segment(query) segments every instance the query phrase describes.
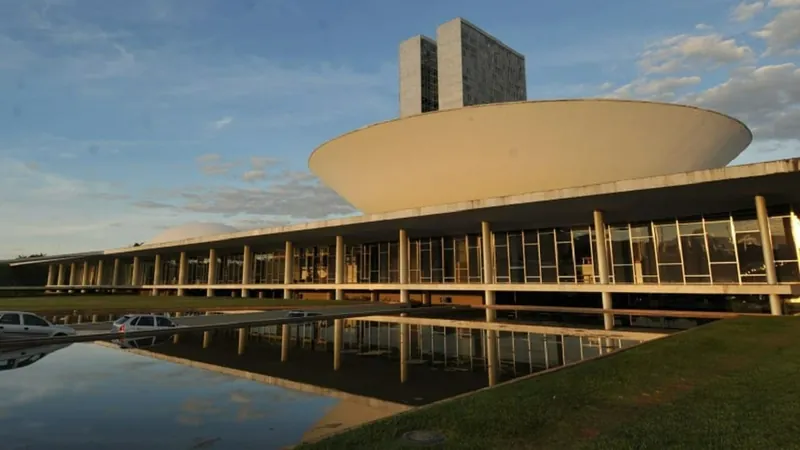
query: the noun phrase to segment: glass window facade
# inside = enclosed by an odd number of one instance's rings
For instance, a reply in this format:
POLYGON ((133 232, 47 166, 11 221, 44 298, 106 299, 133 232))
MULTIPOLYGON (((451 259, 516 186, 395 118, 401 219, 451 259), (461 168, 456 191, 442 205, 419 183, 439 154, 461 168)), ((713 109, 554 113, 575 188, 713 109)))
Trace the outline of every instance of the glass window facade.
MULTIPOLYGON (((648 284, 690 283, 715 284, 766 283, 766 272, 757 221, 754 212, 738 212, 733 214, 629 224, 609 224, 604 232, 609 264, 609 277, 611 283, 648 284)), ((599 281, 596 261, 593 230, 587 225, 570 229, 548 229, 494 232, 494 246, 497 283, 595 283, 599 281)), ((769 217, 769 225, 778 282, 800 282, 800 271, 796 233, 800 233, 800 223, 797 214, 787 208, 782 212, 778 211, 769 217)))
MULTIPOLYGON (((603 238, 607 252, 610 282, 620 284, 739 284, 766 283, 766 270, 755 211, 740 212, 647 222, 607 224, 603 238)), ((584 284, 599 283, 599 270, 596 261, 596 234, 589 224, 577 227, 494 231, 490 247, 495 268, 492 283, 535 283, 584 284)), ((408 241, 409 282, 416 284, 483 283, 482 239, 479 233, 459 236, 413 238, 408 241)), ((398 241, 345 245, 344 264, 344 282, 351 284, 400 283, 398 241)), ((778 281, 784 283, 800 282, 798 247, 800 224, 797 213, 788 207, 770 208, 769 229, 778 281)), ((336 245, 320 245, 295 248, 292 254, 292 282, 299 284, 335 284, 336 245)), ((283 249, 253 253, 252 280, 254 284, 284 284, 285 256, 283 249)), ((240 284, 242 280, 243 254, 222 254, 217 258, 216 277, 218 284, 240 284)), ((208 257, 189 256, 187 279, 188 284, 206 284, 208 277, 208 257)), ((175 255, 162 255, 161 280, 162 284, 177 284, 179 258, 175 255)), ((122 262, 119 282, 129 282, 132 269, 129 263, 122 262)), ((153 280, 152 262, 143 261, 142 274, 147 283, 153 280)), ((109 264, 103 270, 110 272, 109 264)))

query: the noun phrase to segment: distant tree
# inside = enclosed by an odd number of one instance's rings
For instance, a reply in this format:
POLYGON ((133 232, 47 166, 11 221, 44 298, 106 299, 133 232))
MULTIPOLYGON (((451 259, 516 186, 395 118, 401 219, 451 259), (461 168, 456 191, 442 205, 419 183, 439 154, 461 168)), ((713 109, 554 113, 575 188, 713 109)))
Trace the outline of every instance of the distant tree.
POLYGON ((38 254, 24 255, 19 255, 15 258, 18 259, 25 259, 30 258, 43 257, 47 255, 43 253, 36 253, 38 254))

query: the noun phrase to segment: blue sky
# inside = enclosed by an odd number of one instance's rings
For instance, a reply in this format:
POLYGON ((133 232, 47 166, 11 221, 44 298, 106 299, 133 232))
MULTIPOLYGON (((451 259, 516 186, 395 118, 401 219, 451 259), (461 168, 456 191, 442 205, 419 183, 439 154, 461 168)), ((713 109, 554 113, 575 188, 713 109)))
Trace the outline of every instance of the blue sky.
POLYGON ((307 157, 317 145, 348 130, 397 116, 397 46, 402 40, 419 33, 434 36, 437 25, 458 16, 466 17, 527 56, 528 98, 621 97, 692 103, 730 113, 746 121, 756 133, 756 142, 735 163, 800 156, 800 0, 745 2, 717 0, 565 0, 558 2, 443 0, 432 1, 224 0, 0 0, 0 105, 0 204, 4 205, 0 258, 35 252, 57 253, 122 246, 148 239, 164 228, 194 221, 223 222, 243 229, 355 213, 347 204, 319 184, 307 171, 307 157))

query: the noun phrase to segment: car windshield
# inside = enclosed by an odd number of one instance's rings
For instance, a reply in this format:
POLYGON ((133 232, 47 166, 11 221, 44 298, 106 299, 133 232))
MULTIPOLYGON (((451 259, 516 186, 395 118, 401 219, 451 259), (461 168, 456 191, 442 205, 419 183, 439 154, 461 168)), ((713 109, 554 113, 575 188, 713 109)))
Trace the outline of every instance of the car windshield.
POLYGON ((114 324, 119 325, 120 325, 128 320, 131 316, 126 315, 126 316, 121 317, 114 322, 114 324))

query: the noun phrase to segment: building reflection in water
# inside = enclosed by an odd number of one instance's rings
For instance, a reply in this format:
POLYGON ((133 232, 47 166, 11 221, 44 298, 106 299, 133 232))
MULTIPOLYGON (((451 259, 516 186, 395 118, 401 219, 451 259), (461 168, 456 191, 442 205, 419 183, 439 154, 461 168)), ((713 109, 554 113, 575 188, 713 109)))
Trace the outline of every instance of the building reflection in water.
MULTIPOLYGON (((338 370, 333 369, 335 329, 333 321, 288 325, 288 339, 284 344, 282 326, 252 327, 246 337, 246 350, 238 355, 237 348, 243 349, 237 330, 219 330, 212 337, 188 333, 181 336, 179 343, 155 346, 150 351, 187 360, 220 366, 403 404, 424 404, 487 386, 489 367, 486 349, 488 323, 398 317, 345 320, 342 333, 341 365, 338 370), (400 383, 401 363, 400 345, 401 329, 403 323, 409 323, 409 353, 405 362, 408 376, 405 383, 400 383), (288 350, 286 362, 281 362, 281 354, 288 350)), ((503 381, 591 358, 662 336, 658 334, 620 332, 603 335, 575 335, 576 329, 562 329, 574 335, 559 333, 559 328, 503 324, 504 330, 497 332, 498 381, 503 381), (548 330, 546 334, 530 330, 548 330)))

